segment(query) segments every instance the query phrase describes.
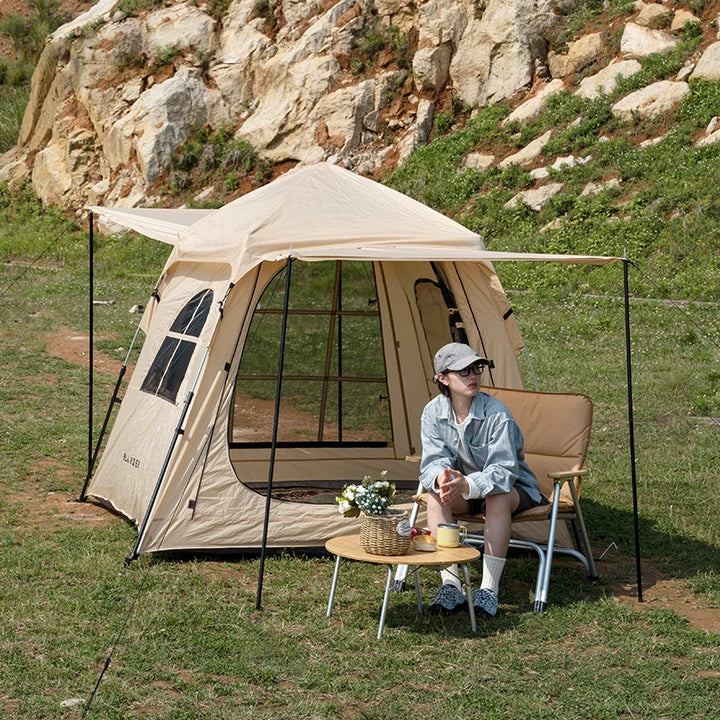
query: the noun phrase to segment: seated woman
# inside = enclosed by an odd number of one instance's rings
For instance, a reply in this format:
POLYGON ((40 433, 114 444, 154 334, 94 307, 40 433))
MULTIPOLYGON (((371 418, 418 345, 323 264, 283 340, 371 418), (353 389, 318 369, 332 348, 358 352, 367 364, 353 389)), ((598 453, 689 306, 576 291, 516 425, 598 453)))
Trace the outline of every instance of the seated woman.
MULTIPOLYGON (((497 614, 499 584, 508 549, 513 514, 550 502, 540 491, 536 478, 524 460, 523 435, 508 409, 489 394, 479 392, 479 379, 490 360, 478 355, 469 345, 452 342, 439 349, 434 358, 435 379, 441 393, 424 407, 421 422, 422 456, 419 481, 428 492, 427 514, 430 530, 435 536, 438 523, 454 522, 454 515, 485 515, 482 586, 473 595, 474 610, 491 617, 497 614)), ((443 584, 429 607, 431 612, 451 613, 465 606, 466 602, 456 565, 441 572, 443 584)))

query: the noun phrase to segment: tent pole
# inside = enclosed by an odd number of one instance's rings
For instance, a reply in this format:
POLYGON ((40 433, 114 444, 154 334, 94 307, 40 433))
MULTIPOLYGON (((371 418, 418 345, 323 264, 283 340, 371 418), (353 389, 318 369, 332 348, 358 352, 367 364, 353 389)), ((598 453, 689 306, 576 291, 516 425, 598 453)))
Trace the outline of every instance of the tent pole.
MULTIPOLYGON (((89 327, 88 360, 88 460, 87 477, 91 474, 92 469, 93 443, 93 387, 94 383, 93 372, 94 360, 93 356, 94 336, 94 214, 90 210, 89 215, 88 256, 88 273, 89 295, 88 307, 89 327)), ((85 485, 81 494, 84 499, 85 485)))
POLYGON ((121 402, 118 398, 120 387, 128 366, 130 355, 133 349, 140 330, 140 325, 138 325, 122 366, 117 377, 115 386, 106 413, 103 424, 94 449, 89 465, 87 474, 80 494, 78 498, 78 502, 84 502, 86 498, 86 491, 93 472, 104 436, 115 404, 121 402))
POLYGON ((639 518, 638 507, 636 461, 635 448, 632 379, 630 327, 629 286, 628 269, 630 262, 627 258, 623 258, 624 300, 626 361, 628 418, 631 471, 633 506, 633 517, 634 529, 637 585, 638 601, 643 603, 643 593, 640 546, 639 518))
POLYGON ((124 565, 127 566, 138 557, 140 544, 146 529, 154 504, 156 500, 179 437, 184 434, 184 430, 183 426, 195 393, 195 389, 209 352, 209 347, 206 347, 204 355, 192 386, 186 397, 182 411, 177 423, 176 428, 150 499, 142 522, 139 528, 137 538, 131 553, 124 561, 124 565))
POLYGON ((292 259, 292 250, 287 261, 285 291, 283 310, 281 336, 278 365, 275 408, 274 412, 273 429, 267 486, 264 520, 259 573, 256 601, 256 610, 261 609, 263 583, 268 532, 269 518, 277 441, 282 382, 289 301, 292 259))

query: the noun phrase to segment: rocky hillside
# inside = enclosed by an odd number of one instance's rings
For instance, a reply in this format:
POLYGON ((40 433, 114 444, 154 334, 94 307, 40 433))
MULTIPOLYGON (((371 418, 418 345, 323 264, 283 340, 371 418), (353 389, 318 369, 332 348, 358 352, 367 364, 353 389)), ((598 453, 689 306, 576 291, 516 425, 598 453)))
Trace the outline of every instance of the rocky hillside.
MULTIPOLYGON (((564 93, 587 99, 610 95, 622 81, 641 75, 647 58, 684 55, 670 76, 657 77, 614 100, 611 112, 621 120, 670 117, 696 79, 720 80, 720 50, 715 2, 608 2, 603 3, 572 0, 248 0, 163 3, 152 0, 102 0, 49 37, 38 65, 17 146, 0 158, 0 180, 16 184, 29 176, 42 201, 78 211, 87 203, 129 206, 182 203, 191 191, 198 201, 219 201, 242 192, 293 165, 328 160, 380 179, 435 136, 458 128, 482 108, 506 103, 509 111, 500 127, 515 140, 500 153, 471 148, 462 159, 463 166, 477 169, 519 167, 530 169, 535 183, 515 199, 537 210, 561 188, 550 178, 552 167, 589 161, 581 157, 561 157, 545 162, 553 127, 530 140, 520 130, 536 120, 552 97, 564 93)), ((710 126, 697 143, 714 143, 720 135, 710 126)))

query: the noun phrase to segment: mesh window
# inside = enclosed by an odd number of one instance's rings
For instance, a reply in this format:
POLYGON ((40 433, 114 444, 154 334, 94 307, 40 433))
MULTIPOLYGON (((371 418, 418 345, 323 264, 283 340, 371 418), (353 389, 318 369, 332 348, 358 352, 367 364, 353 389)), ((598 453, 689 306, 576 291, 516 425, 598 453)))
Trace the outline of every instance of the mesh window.
POLYGON ((199 337, 212 305, 213 294, 211 290, 206 290, 193 297, 177 315, 171 327, 169 335, 165 337, 157 354, 141 386, 141 390, 175 403, 197 344, 195 338, 199 337))
MULTIPOLYGON (((383 348, 372 263, 328 262, 307 263, 295 262, 292 267, 289 309, 278 430, 278 441, 294 445, 306 443, 390 443, 392 438, 383 348)), ((271 442, 284 297, 285 272, 281 271, 268 285, 255 310, 244 348, 236 383, 231 441, 238 443, 250 442, 264 444, 271 442)))

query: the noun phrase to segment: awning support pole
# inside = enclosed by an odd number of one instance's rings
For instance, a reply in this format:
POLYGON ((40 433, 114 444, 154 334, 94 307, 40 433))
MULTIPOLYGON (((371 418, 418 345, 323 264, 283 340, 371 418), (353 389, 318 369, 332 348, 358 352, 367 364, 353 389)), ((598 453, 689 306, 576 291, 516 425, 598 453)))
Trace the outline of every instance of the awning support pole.
POLYGON ((115 404, 121 402, 118 398, 120 388, 128 366, 130 355, 133 349, 141 327, 138 325, 122 366, 119 372, 99 436, 95 444, 94 450, 90 460, 87 474, 80 494, 78 498, 78 502, 84 502, 86 498, 86 491, 93 472, 105 433, 115 404))
POLYGON ((261 610, 262 594, 266 553, 269 519, 277 442, 283 371, 289 300, 292 259, 292 250, 286 264, 286 273, 285 294, 283 308, 280 348, 279 353, 273 428, 267 486, 259 574, 256 599, 256 609, 261 610))
POLYGON ((631 351, 630 325, 629 288, 628 268, 631 261, 624 257, 623 264, 625 323, 626 369, 627 381, 627 395, 629 440, 633 505, 633 516, 635 543, 636 568, 638 601, 643 603, 643 595, 641 561, 638 502, 634 426, 631 351))
MULTIPOLYGON (((93 351, 94 343, 94 214, 90 210, 89 215, 88 255, 89 299, 88 306, 89 328, 88 357, 88 461, 87 476, 89 477, 92 471, 93 443, 93 395, 94 377, 93 373, 94 357, 93 351)), ((80 495, 84 497, 84 491, 87 484, 87 480, 80 495)))

